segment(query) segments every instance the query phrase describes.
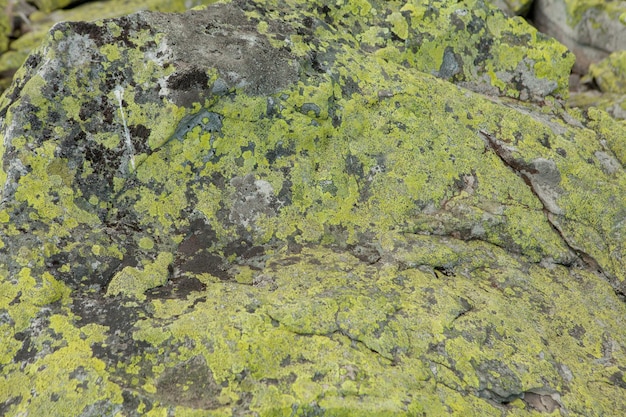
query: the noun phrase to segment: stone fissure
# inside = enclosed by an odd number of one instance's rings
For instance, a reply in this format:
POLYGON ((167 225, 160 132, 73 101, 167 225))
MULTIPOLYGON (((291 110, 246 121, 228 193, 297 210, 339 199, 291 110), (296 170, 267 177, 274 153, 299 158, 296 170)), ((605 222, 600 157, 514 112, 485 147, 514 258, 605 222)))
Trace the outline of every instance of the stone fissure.
POLYGON ((543 205, 546 218, 551 227, 565 244, 581 261, 589 270, 605 275, 604 271, 597 261, 589 254, 574 244, 563 231, 554 217, 562 214, 561 209, 552 200, 537 189, 537 185, 531 176, 540 172, 530 165, 515 159, 512 155, 512 150, 503 141, 499 140, 491 134, 483 130, 478 130, 488 148, 492 150, 500 160, 525 182, 531 191, 543 205))

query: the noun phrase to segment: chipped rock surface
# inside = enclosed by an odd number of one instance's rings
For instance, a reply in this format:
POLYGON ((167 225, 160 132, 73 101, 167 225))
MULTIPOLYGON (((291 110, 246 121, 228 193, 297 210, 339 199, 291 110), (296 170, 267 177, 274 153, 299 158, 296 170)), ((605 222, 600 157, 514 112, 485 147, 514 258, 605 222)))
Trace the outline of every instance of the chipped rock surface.
POLYGON ((239 0, 181 14, 144 12, 111 20, 57 24, 16 74, 12 85, 0 99, 0 136, 2 140, 0 230, 0 415, 160 416, 307 415, 611 416, 626 408, 626 315, 624 125, 599 110, 565 112, 560 104, 573 58, 562 46, 480 1, 265 1, 239 0))

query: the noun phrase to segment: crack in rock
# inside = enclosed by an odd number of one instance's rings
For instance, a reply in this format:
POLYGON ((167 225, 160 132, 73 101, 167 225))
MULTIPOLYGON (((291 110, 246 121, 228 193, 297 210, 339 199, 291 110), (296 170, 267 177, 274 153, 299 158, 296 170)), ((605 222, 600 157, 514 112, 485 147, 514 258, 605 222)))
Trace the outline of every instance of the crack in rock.
POLYGON ((524 181, 543 206, 547 221, 569 249, 590 269, 605 275, 604 270, 594 258, 571 241, 564 232, 557 221, 556 216, 562 216, 564 213, 557 203, 557 198, 564 192, 559 186, 561 175, 554 161, 542 158, 538 158, 530 162, 515 158, 512 154, 516 149, 484 130, 478 130, 487 147, 493 151, 500 160, 524 181))

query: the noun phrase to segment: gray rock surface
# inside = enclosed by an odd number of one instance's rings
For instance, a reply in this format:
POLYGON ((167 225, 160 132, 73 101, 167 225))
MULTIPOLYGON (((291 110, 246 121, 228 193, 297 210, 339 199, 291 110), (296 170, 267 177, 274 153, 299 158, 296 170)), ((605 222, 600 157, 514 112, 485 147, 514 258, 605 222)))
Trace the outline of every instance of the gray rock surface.
POLYGON ((16 74, 13 84, 0 99, 1 168, 0 249, 0 415, 348 416, 426 415, 529 416, 552 413, 571 416, 612 415, 626 407, 625 263, 624 125, 597 109, 565 111, 561 103, 573 59, 563 46, 480 1, 432 1, 426 5, 391 1, 236 1, 178 15, 144 12, 116 19, 58 24, 16 74))
POLYGON ((535 0, 534 5, 533 21, 540 31, 554 37, 569 48, 577 56, 575 70, 582 74, 586 73, 590 64, 598 62, 607 57, 610 53, 626 49, 626 3, 622 1, 611 2, 599 1, 553 0, 535 0))

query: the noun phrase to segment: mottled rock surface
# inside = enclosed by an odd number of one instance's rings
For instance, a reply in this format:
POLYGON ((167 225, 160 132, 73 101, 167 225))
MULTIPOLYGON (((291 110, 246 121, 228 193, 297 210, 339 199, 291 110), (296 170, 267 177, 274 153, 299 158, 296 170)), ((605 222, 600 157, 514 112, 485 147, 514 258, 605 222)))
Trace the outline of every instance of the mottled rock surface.
POLYGON ((505 12, 508 16, 522 15, 526 15, 532 7, 533 0, 494 0, 491 2, 505 12))
POLYGON ((577 57, 576 70, 581 73, 585 73, 590 64, 606 58, 610 53, 626 49, 626 2, 622 1, 587 0, 535 0, 532 18, 540 31, 554 37, 568 47, 577 57))
POLYGON ((214 3, 217 0, 104 0, 100 1, 80 0, 76 1, 68 0, 41 0, 30 2, 23 0, 0 0, 0 94, 7 88, 14 73, 25 61, 31 51, 40 45, 51 27, 56 23, 70 21, 91 21, 100 19, 117 17, 144 10, 167 12, 182 12, 196 6, 214 3))
POLYGON ((596 107, 604 110, 613 117, 620 120, 626 120, 626 50, 613 53, 603 60, 590 66, 589 74, 581 79, 582 88, 572 94, 567 102, 569 106, 585 109, 592 107, 596 107), (589 88, 591 86, 598 88, 589 88))
POLYGON ((573 57, 559 44, 540 35, 520 19, 511 20, 481 1, 413 3, 386 1, 239 1, 177 15, 145 12, 113 20, 57 24, 40 48, 31 54, 0 101, 2 152, 0 223, 0 414, 67 416, 391 415, 528 416, 534 415, 611 416, 626 408, 625 261, 625 126, 598 110, 566 112, 561 106, 573 57))

